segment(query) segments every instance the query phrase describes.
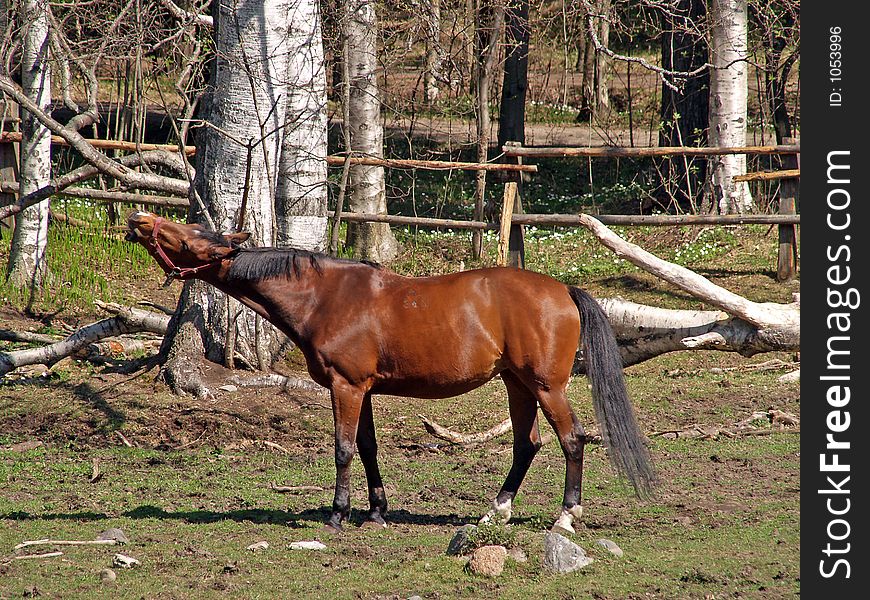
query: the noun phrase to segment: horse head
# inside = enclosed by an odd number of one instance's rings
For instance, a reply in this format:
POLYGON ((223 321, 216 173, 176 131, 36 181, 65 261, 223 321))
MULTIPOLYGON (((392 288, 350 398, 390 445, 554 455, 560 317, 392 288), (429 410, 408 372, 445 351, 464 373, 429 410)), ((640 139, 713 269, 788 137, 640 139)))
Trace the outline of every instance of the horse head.
POLYGON ((167 284, 173 279, 187 279, 206 269, 220 265, 223 260, 230 258, 238 252, 240 244, 247 240, 250 236, 248 232, 232 233, 218 233, 204 228, 198 224, 180 224, 145 211, 134 211, 128 217, 128 227, 126 240, 142 244, 167 274, 167 284))

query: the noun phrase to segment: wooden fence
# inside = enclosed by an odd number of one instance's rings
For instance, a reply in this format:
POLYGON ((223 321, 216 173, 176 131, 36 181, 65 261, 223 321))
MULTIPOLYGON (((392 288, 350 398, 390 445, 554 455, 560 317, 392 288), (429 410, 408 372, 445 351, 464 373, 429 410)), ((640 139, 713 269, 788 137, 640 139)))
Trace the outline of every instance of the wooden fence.
MULTIPOLYGON (((341 213, 339 218, 351 222, 372 222, 441 228, 499 231, 499 262, 523 267, 524 246, 522 225, 573 227, 580 224, 579 216, 562 214, 522 214, 519 199, 522 172, 537 172, 537 165, 522 164, 523 158, 578 157, 601 158, 629 157, 708 156, 736 154, 783 155, 785 169, 781 171, 749 173, 735 177, 735 181, 769 180, 782 179, 778 214, 702 215, 595 215, 601 222, 608 225, 639 226, 718 225, 766 224, 779 226, 779 246, 777 279, 783 281, 794 277, 797 260, 797 226, 801 219, 796 213, 798 189, 800 146, 794 143, 772 146, 718 147, 523 147, 513 143, 501 148, 505 156, 516 161, 505 163, 478 163, 447 161, 430 161, 365 157, 327 156, 329 166, 343 166, 346 162, 402 169, 497 171, 506 172, 508 178, 513 180, 506 183, 501 222, 469 221, 393 215, 341 213)), ((156 206, 185 207, 189 202, 184 198, 70 187, 58 194, 84 198, 103 203, 133 203, 156 206)), ((95 148, 134 151, 159 150, 178 152, 181 147, 163 144, 142 144, 111 140, 88 140, 95 148)), ((0 144, 20 142, 22 134, 15 132, 0 132, 0 144)), ((17 181, 0 181, 0 193, 17 193, 17 181)), ((187 155, 195 155, 196 147, 186 146, 182 148, 187 155)), ((53 135, 52 143, 66 145, 65 140, 53 135)))

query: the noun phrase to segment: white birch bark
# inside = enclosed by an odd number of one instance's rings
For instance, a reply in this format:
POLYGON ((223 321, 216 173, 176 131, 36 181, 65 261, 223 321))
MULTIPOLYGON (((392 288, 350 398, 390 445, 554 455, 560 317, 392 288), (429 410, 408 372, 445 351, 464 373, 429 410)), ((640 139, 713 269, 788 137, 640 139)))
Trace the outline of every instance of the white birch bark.
MULTIPOLYGON (((606 115, 610 108, 609 58, 605 53, 595 51, 595 110, 597 115, 606 115)), ((611 0, 598 0, 598 7, 601 17, 599 21, 599 39, 604 46, 609 46, 610 22, 612 11, 611 0)))
POLYGON ((315 0, 290 0, 289 15, 288 48, 287 105, 276 193, 277 245, 317 251, 325 250, 327 243, 327 152, 326 77, 321 28, 320 4, 315 0))
MULTIPOLYGON (((46 260, 49 208, 49 200, 44 200, 20 212, 16 217, 10 252, 8 273, 9 281, 18 287, 40 288, 48 276, 46 260)), ((23 0, 21 5, 23 34, 22 69, 22 86, 27 97, 43 111, 49 112, 51 100, 51 83, 49 59, 47 0, 23 0)), ((48 184, 51 178, 51 138, 49 130, 39 122, 31 112, 21 109, 22 142, 20 146, 19 193, 22 197, 48 184)))
POLYGON ((105 339, 126 334, 146 331, 158 334, 165 334, 170 317, 133 307, 118 307, 116 316, 104 319, 81 328, 63 340, 41 347, 0 353, 0 377, 13 370, 26 365, 41 364, 51 366, 62 359, 73 354, 89 345, 105 339))
MULTIPOLYGON (((252 245, 271 246, 276 243, 274 206, 278 164, 287 98, 286 85, 288 58, 288 0, 230 0, 220 3, 219 14, 215 16, 216 59, 210 89, 207 118, 211 126, 200 129, 197 144, 196 188, 208 209, 216 228, 226 231, 235 229, 239 221, 247 179, 247 204, 244 214, 244 229, 252 234, 252 245), (250 174, 247 169, 248 143, 252 146, 250 174)), ((174 323, 163 349, 168 354, 162 375, 176 391, 189 391, 200 397, 209 392, 198 379, 195 359, 203 356, 214 362, 232 365, 236 357, 255 368, 268 369, 285 340, 272 325, 210 285, 196 280, 185 284, 174 323)))
MULTIPOLYGON (((746 144, 748 86, 747 0, 711 0, 711 30, 710 59, 713 66, 710 76, 709 129, 709 141, 711 146, 742 146, 746 144)), ((751 212, 754 204, 747 182, 733 182, 733 176, 746 173, 746 155, 730 155, 713 158, 711 171, 711 201, 718 205, 720 214, 751 212)))
MULTIPOLYGON (((348 70, 350 79, 349 109, 350 123, 346 124, 350 132, 352 150, 356 154, 383 159, 383 127, 380 111, 381 106, 377 78, 378 65, 377 54, 378 25, 374 0, 347 0, 343 27, 346 40, 348 70)), ((349 181, 349 207, 352 212, 386 214, 387 210, 384 168, 379 166, 354 165, 350 168, 349 181)), ((398 245, 388 224, 380 223, 350 224, 348 231, 348 245, 353 247, 354 256, 382 263, 390 263, 398 253, 398 245)))
POLYGON ((440 41, 441 11, 441 0, 424 0, 423 7, 426 21, 425 22, 426 48, 424 76, 424 90, 426 101, 431 104, 436 101, 440 93, 439 80, 443 59, 443 51, 440 41))
POLYGON ((753 302, 717 285, 689 269, 666 261, 621 238, 595 218, 581 214, 581 222, 606 246, 622 258, 723 311, 672 311, 635 305, 630 310, 611 308, 605 309, 615 329, 619 330, 622 321, 623 338, 626 331, 644 329, 640 339, 646 347, 635 362, 656 354, 679 349, 719 349, 739 352, 747 356, 760 352, 778 350, 800 350, 800 301, 787 304, 753 302), (652 342, 661 345, 654 349, 652 342))

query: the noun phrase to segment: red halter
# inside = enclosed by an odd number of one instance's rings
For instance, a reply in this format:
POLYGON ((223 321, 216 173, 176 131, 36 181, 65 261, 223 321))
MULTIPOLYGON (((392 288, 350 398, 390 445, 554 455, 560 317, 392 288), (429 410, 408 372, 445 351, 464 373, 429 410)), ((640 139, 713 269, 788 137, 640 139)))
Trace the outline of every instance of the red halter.
POLYGON ((204 270, 219 265, 223 259, 217 259, 203 265, 196 267, 187 267, 181 268, 176 266, 161 247, 157 237, 161 224, 165 220, 159 216, 154 223, 152 233, 148 243, 149 247, 155 251, 165 264, 160 264, 167 276, 163 286, 164 287, 168 286, 175 279, 184 280, 191 277, 204 270))

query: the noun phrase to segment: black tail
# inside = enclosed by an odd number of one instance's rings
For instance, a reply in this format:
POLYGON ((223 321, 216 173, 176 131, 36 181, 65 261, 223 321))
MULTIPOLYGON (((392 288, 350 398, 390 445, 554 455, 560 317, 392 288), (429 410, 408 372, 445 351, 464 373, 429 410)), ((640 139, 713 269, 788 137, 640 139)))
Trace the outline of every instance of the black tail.
POLYGON ((624 380, 622 360, 612 328, 603 310, 593 297, 579 288, 569 287, 570 294, 580 312, 582 348, 587 366, 586 373, 591 385, 593 403, 602 438, 612 462, 618 471, 626 475, 639 497, 648 497, 651 493, 655 478, 650 456, 629 400, 624 380))

